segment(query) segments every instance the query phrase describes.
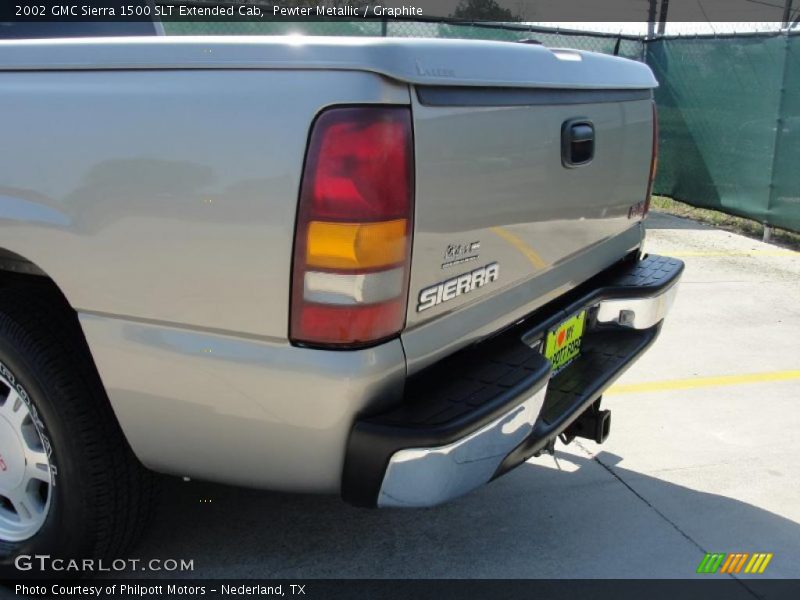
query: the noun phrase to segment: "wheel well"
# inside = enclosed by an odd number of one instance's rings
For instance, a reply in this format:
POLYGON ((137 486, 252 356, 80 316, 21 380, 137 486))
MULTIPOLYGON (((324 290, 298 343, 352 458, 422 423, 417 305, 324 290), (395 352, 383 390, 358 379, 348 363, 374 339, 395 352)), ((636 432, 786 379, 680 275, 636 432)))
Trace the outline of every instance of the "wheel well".
POLYGON ((0 289, 19 286, 27 288, 34 287, 41 293, 41 297, 46 299, 53 307, 57 307, 60 313, 67 319, 71 321, 70 328, 79 339, 80 345, 85 351, 87 356, 97 372, 93 357, 83 332, 77 313, 55 281, 42 269, 38 265, 24 257, 6 249, 0 247, 0 289))
MULTIPOLYGON (((105 388, 100 377, 90 348, 86 339, 76 311, 72 306, 56 282, 42 269, 38 265, 24 257, 6 249, 0 247, 0 289, 19 286, 28 288, 34 287, 41 292, 41 297, 58 309, 58 313, 70 321, 69 328, 79 343, 78 347, 82 349, 90 363, 101 389, 105 392, 105 388)), ((111 409, 114 420, 118 422, 106 391, 104 400, 111 409)))
POLYGON ((47 275, 45 271, 33 262, 22 256, 4 248, 0 248, 0 287, 6 287, 24 284, 34 285, 49 289, 52 293, 52 298, 60 303, 71 312, 75 314, 71 306, 61 290, 52 278, 47 275))
POLYGON ((24 257, 4 248, 0 248, 0 276, 6 273, 11 273, 27 275, 46 276, 45 272, 34 263, 24 257))

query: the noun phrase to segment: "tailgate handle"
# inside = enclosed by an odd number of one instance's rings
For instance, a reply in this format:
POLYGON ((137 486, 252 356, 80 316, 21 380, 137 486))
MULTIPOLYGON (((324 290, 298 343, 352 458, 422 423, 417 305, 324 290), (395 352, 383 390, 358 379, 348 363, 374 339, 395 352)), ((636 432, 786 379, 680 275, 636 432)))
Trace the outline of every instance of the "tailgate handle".
POLYGON ((594 127, 591 121, 581 118, 567 120, 562 126, 562 163, 564 167, 571 168, 582 166, 590 163, 594 157, 595 141, 595 136, 594 127))

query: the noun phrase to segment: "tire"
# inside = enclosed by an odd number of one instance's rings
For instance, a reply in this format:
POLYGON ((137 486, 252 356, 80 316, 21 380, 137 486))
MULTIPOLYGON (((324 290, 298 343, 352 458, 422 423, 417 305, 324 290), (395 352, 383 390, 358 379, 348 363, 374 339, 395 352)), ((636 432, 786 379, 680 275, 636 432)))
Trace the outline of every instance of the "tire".
POLYGON ((59 293, 44 285, 25 284, 0 289, 0 401, 9 406, 4 414, 0 405, 0 429, 8 455, 17 459, 14 466, 0 463, 0 510, 6 521, 0 520, 0 571, 25 576, 13 566, 17 555, 49 554, 53 557, 106 559, 121 558, 136 540, 153 510, 155 476, 139 464, 119 427, 96 370, 76 316, 59 293), (36 461, 40 474, 30 477, 28 467, 36 461), (17 500, 3 498, 3 475, 9 473, 4 492, 17 500), (21 409, 28 409, 28 417, 21 418, 21 409), (17 430, 16 442, 9 436, 17 430))

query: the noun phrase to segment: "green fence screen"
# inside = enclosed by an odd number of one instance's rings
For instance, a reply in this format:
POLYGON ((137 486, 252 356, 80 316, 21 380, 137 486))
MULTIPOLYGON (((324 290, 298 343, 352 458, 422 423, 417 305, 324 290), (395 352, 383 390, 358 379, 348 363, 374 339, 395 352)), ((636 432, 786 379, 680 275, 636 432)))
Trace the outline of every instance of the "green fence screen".
POLYGON ((773 184, 768 213, 775 216, 774 223, 800 232, 800 36, 795 35, 788 38, 782 93, 778 121, 775 157, 772 182, 773 184))
POLYGON ((654 192, 694 204, 748 217, 767 224, 800 231, 800 36, 775 35, 770 37, 688 38, 657 40, 648 43, 647 59, 661 85, 656 92, 661 136, 659 170, 654 192))

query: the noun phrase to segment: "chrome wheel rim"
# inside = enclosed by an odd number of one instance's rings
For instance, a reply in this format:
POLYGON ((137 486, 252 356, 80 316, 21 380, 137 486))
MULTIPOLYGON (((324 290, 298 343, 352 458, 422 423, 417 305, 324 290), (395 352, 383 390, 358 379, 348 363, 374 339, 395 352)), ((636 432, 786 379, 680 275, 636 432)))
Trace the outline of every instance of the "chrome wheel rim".
POLYGON ((49 454, 49 444, 41 432, 41 423, 27 401, 27 393, 23 390, 18 390, 3 369, 0 373, 0 540, 10 542, 22 541, 35 535, 43 526, 50 508, 53 484, 53 478, 49 454))

